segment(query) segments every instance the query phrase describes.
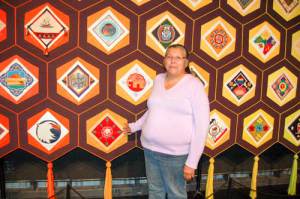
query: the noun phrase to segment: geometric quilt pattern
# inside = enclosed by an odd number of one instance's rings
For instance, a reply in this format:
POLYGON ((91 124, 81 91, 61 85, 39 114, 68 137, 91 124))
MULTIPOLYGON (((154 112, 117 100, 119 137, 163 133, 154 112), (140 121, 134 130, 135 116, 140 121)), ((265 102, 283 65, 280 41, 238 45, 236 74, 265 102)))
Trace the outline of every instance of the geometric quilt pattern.
POLYGON ((7 31, 6 18, 6 12, 4 10, 0 9, 0 42, 6 39, 7 35, 7 31))
POLYGON ((47 55, 50 50, 54 49, 59 46, 68 41, 69 22, 69 18, 64 14, 51 5, 47 3, 25 14, 25 21, 24 25, 25 33, 25 40, 44 51, 44 54, 47 55))
POLYGON ((284 99, 287 94, 294 88, 289 79, 285 74, 283 74, 277 79, 276 80, 272 85, 272 89, 281 100, 284 99))
POLYGON ((101 10, 88 17, 87 22, 88 28, 87 41, 94 46, 107 54, 110 54, 120 49, 125 46, 129 44, 129 38, 130 22, 128 18, 120 13, 114 9, 109 7, 109 8, 101 10))
POLYGON ((235 50, 236 34, 236 29, 225 20, 221 17, 218 17, 214 19, 201 26, 201 40, 200 49, 201 49, 215 60, 219 60, 231 53, 235 50))
POLYGON ((280 106, 284 105, 285 104, 296 97, 296 96, 298 77, 296 76, 290 71, 285 67, 283 65, 283 67, 269 75, 268 78, 268 83, 267 96, 273 101, 280 106))
POLYGON ((50 154, 63 147, 69 144, 70 136, 70 129, 69 131, 70 125, 69 120, 63 116, 50 109, 45 109, 27 120, 27 125, 28 141, 27 139, 28 144, 47 154, 50 154))
POLYGON ((267 22, 263 22, 263 23, 253 28, 249 31, 249 52, 259 59, 260 61, 264 63, 268 61, 274 57, 275 56, 279 54, 280 46, 280 39, 281 35, 280 32, 267 22))
POLYGON ((300 30, 296 32, 292 35, 292 43, 291 52, 292 56, 298 60, 300 63, 300 30))
POLYGON ((9 129, 8 118, 1 114, 0 115, 0 149, 4 147, 10 143, 10 136, 9 129))
POLYGON ((2 139, 8 134, 8 130, 1 124, 0 125, 0 140, 4 140, 2 139))
POLYGON ((2 62, 0 68, 0 93, 2 96, 16 104, 17 104, 26 99, 38 93, 38 77, 39 79, 38 71, 39 69, 19 56, 15 56, 2 62))
POLYGON ((132 2, 140 6, 141 5, 142 5, 150 1, 151 0, 132 0, 132 2))
POLYGON ((300 110, 298 110, 296 111, 287 117, 286 118, 285 120, 284 133, 283 137, 288 141, 294 145, 298 147, 300 146, 300 110))
POLYGON ((288 21, 298 16, 299 16, 300 2, 297 0, 276 0, 278 1, 273 1, 273 9, 283 18, 287 21, 288 21))
POLYGON ((91 98, 99 93, 99 69, 83 60, 79 58, 75 58, 57 69, 57 91, 60 95, 74 103, 78 105, 91 98))
POLYGON ((129 32, 110 10, 107 11, 107 12, 103 14, 100 18, 91 25, 88 30, 103 47, 108 51, 110 51, 113 47, 117 45, 119 41, 121 41, 129 32))
POLYGON ((192 74, 200 80, 203 85, 206 92, 208 95, 209 89, 210 74, 202 67, 201 67, 195 63, 194 62, 190 62, 189 64, 189 68, 191 72, 191 74, 192 74))
POLYGON ((118 70, 117 69, 116 75, 117 79, 116 80, 116 91, 117 95, 118 95, 131 103, 136 105, 146 100, 150 93, 151 89, 153 85, 153 78, 155 77, 156 73, 154 70, 149 67, 138 60, 133 60, 135 61, 131 62, 118 70))
POLYGON ((212 110, 210 113, 210 125, 208 135, 208 137, 206 141, 206 146, 212 150, 223 144, 225 142, 229 140, 230 136, 230 118, 229 118, 220 112, 216 110, 212 110))
POLYGON ((244 1, 240 0, 234 1, 236 0, 227 0, 228 5, 229 5, 239 13, 243 16, 245 16, 251 13, 260 8, 261 0, 248 0, 244 1))
POLYGON ((127 143, 128 139, 126 135, 122 133, 123 124, 126 122, 126 119, 114 112, 106 108, 105 110, 90 118, 86 122, 87 126, 86 133, 87 131, 86 139, 86 143, 103 152, 109 153, 121 146, 127 143))
POLYGON ((234 68, 224 74, 223 85, 223 96, 233 103, 239 106, 247 101, 253 97, 254 97, 255 93, 256 81, 257 76, 246 67, 244 65, 240 64, 234 68))
POLYGON ((147 100, 151 92, 155 76, 163 71, 162 59, 168 46, 175 43, 185 44, 191 55, 189 66, 191 73, 201 81, 212 105, 209 130, 205 148, 208 156, 215 156, 232 145, 236 144, 251 152, 260 153, 277 142, 291 148, 295 147, 294 151, 299 152, 299 112, 298 107, 300 95, 299 84, 300 46, 299 15, 300 3, 296 0, 279 0, 273 1, 251 0, 207 0, 163 1, 136 0, 132 1, 104 1, 92 3, 85 1, 18 1, 0 1, 0 110, 5 110, 0 112, 0 150, 11 152, 16 149, 22 148, 36 156, 48 160, 53 156, 61 154, 64 149, 84 146, 88 151, 105 160, 112 160, 126 153, 131 146, 140 148, 139 136, 125 136, 120 131, 125 122, 134 122, 147 108, 147 100), (283 134, 278 142, 277 138, 279 133, 283 134), (49 57, 40 56, 40 51, 49 57), (50 107, 43 108, 49 101, 50 107))
POLYGON ((132 2, 139 6, 140 6, 150 1, 151 0, 132 0, 132 2))
POLYGON ((158 53, 162 55, 164 55, 167 47, 173 43, 183 43, 186 25, 179 19, 171 13, 167 11, 162 13, 147 21, 147 25, 146 44, 151 48, 158 53))
POLYGON ((274 123, 274 118, 263 110, 261 109, 260 109, 255 112, 244 119, 243 126, 243 134, 242 138, 247 142, 256 148, 258 148, 272 138, 273 129, 274 123))
POLYGON ((211 0, 188 0, 186 1, 182 1, 182 3, 189 7, 191 10, 195 11, 211 3, 213 1, 211 0))

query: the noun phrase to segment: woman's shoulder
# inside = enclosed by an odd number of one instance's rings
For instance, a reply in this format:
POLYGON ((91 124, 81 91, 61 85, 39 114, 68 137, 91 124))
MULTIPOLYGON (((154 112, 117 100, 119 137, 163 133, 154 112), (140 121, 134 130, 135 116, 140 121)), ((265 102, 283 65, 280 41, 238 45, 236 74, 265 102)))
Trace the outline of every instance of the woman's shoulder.
POLYGON ((191 93, 202 91, 200 92, 204 91, 204 85, 201 81, 200 79, 195 76, 191 74, 187 74, 187 81, 186 85, 188 85, 189 90, 191 93))
POLYGON ((190 83, 198 85, 203 86, 203 84, 200 80, 200 79, 191 74, 186 74, 187 78, 188 76, 189 83, 190 83))

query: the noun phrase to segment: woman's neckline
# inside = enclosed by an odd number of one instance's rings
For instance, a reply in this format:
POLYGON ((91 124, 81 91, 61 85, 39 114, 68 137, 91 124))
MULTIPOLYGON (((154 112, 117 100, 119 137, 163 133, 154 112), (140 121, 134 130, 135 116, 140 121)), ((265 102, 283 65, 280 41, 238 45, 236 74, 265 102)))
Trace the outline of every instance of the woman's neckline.
POLYGON ((187 75, 187 73, 183 74, 180 78, 178 78, 174 84, 169 87, 166 87, 167 77, 167 73, 164 74, 163 87, 165 91, 167 91, 171 90, 179 85, 187 75))

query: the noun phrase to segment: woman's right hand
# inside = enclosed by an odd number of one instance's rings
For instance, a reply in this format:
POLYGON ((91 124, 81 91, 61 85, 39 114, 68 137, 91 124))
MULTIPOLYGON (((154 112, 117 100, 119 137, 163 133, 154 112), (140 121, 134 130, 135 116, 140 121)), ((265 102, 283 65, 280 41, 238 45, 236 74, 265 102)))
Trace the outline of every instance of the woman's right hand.
POLYGON ((130 134, 131 132, 131 130, 127 122, 125 123, 124 124, 122 131, 124 134, 130 134))

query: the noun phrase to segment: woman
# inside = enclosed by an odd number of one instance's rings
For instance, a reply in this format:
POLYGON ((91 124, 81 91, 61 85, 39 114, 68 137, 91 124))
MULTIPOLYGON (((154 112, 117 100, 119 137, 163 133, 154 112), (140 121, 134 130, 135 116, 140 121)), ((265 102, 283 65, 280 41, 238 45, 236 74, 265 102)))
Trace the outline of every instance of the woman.
POLYGON ((151 94, 147 102, 148 109, 140 119, 133 123, 126 124, 123 130, 126 133, 142 130, 141 138, 141 142, 144 149, 146 172, 148 183, 149 199, 164 199, 167 193, 169 199, 187 199, 186 182, 193 179, 199 160, 204 148, 209 124, 209 102, 202 84, 197 78, 190 74, 185 73, 188 68, 188 53, 185 47, 179 44, 175 44, 168 47, 163 63, 166 70, 166 72, 156 76, 151 94))

